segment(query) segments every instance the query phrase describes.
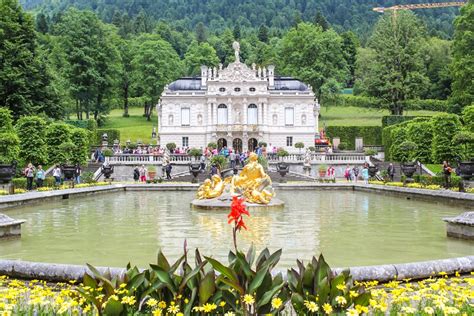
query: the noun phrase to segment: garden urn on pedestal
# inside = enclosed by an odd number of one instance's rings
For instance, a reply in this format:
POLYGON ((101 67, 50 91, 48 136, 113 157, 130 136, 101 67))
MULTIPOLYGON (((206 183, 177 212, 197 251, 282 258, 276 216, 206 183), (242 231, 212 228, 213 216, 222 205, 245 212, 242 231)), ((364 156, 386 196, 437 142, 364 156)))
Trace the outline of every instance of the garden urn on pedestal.
POLYGON ((193 178, 191 182, 192 183, 198 183, 198 176, 201 172, 201 167, 199 162, 193 162, 189 164, 189 170, 191 174, 192 176, 193 174, 193 178))
POLYGON ((372 178, 374 178, 379 170, 377 166, 369 166, 368 169, 369 176, 372 178))
MULTIPOLYGON (((0 184, 6 185, 10 184, 10 183, 14 176, 16 172, 16 168, 17 164, 18 163, 14 162, 11 164, 0 164, 0 184)), ((13 185, 9 185, 9 194, 13 194, 14 193, 14 189, 13 185)))
POLYGON ((473 177, 474 179, 474 158, 472 158, 471 161, 467 161, 461 162, 458 165, 457 172, 461 178, 461 179, 459 183, 459 191, 461 192, 465 192, 465 185, 466 187, 465 181, 470 181, 473 177))
POLYGON ((102 174, 103 174, 105 179, 110 179, 110 178, 114 171, 114 167, 110 165, 103 165, 101 168, 102 174))
POLYGON ((401 164, 401 169, 406 178, 405 182, 410 182, 408 183, 414 182, 413 176, 415 173, 417 169, 417 165, 416 162, 404 162, 402 163, 401 164))
POLYGON ((277 165, 277 171, 280 175, 281 176, 280 181, 280 183, 285 183, 286 181, 285 176, 289 171, 289 165, 285 162, 279 162, 277 165))

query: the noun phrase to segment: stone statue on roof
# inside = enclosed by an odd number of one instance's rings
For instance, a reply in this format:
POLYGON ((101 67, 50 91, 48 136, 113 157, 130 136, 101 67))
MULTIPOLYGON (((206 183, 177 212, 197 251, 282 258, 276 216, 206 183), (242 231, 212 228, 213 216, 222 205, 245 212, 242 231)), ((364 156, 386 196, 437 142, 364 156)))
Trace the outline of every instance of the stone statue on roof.
POLYGON ((238 63, 240 62, 239 53, 240 55, 240 46, 239 42, 235 41, 234 41, 232 46, 235 52, 235 62, 238 63))

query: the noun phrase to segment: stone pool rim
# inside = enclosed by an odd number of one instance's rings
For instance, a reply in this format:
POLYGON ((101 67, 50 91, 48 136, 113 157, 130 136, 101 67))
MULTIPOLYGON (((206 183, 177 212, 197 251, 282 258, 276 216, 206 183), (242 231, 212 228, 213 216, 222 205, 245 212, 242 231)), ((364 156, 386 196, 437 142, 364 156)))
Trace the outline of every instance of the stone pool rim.
MULTIPOLYGON (((285 184, 275 184, 276 189, 281 190, 345 190, 360 191, 391 194, 408 199, 416 199, 446 203, 454 203, 474 209, 474 194, 468 193, 455 192, 447 190, 434 190, 400 187, 379 185, 358 183, 285 183, 285 184)), ((2 209, 26 205, 50 200, 61 199, 67 199, 71 197, 78 197, 86 195, 111 192, 142 191, 196 191, 200 184, 190 184, 186 183, 180 184, 173 183, 151 184, 119 183, 109 185, 67 189, 37 192, 30 192, 14 195, 8 195, 0 196, 0 213, 2 209)))
MULTIPOLYGON (((474 256, 460 257, 408 263, 390 264, 366 266, 359 266, 344 268, 334 268, 332 269, 335 274, 340 274, 344 269, 349 269, 354 281, 371 281, 388 282, 393 280, 402 281, 409 279, 416 280, 439 276, 441 272, 449 275, 453 275, 457 272, 463 275, 474 271, 474 256)), ((37 279, 52 282, 67 282, 71 280, 81 280, 86 272, 91 273, 87 266, 83 265, 61 264, 36 262, 17 260, 0 260, 0 275, 4 275, 9 277, 19 279, 37 279)), ((126 268, 104 267, 95 267, 102 273, 109 271, 112 277, 117 276, 122 276, 126 273, 126 268)), ((286 279, 286 270, 275 269, 274 272, 281 272, 286 279)))

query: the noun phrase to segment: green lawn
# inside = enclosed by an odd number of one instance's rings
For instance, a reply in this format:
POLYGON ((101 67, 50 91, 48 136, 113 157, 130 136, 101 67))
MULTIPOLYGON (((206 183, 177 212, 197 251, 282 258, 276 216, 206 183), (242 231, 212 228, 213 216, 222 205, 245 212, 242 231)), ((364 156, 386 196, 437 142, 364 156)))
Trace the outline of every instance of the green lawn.
POLYGON ((426 167, 436 174, 441 173, 443 171, 443 167, 442 164, 425 164, 426 167))
MULTIPOLYGON (((382 117, 390 114, 388 110, 369 109, 356 107, 341 107, 335 106, 333 107, 322 107, 320 112, 321 116, 320 123, 320 127, 327 126, 380 126, 381 124, 382 117)), ((431 116, 440 112, 426 111, 405 111, 403 115, 418 116, 431 116)))
POLYGON ((130 117, 126 118, 122 116, 124 110, 120 109, 116 109, 111 111, 105 124, 102 128, 116 129, 120 131, 121 142, 124 143, 130 139, 132 143, 140 140, 146 143, 156 143, 151 141, 151 135, 153 127, 157 127, 157 117, 154 110, 151 121, 147 121, 146 117, 143 116, 143 108, 130 108, 129 111, 130 117))

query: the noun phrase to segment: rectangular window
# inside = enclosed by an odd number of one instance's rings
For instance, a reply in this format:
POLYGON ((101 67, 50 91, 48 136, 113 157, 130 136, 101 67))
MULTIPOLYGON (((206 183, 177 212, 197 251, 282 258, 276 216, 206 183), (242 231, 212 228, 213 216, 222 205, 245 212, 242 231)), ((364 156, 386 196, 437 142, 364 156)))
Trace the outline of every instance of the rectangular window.
POLYGON ((182 108, 181 111, 181 125, 184 126, 189 126, 190 124, 190 108, 182 108))
POLYGON ((286 139, 286 143, 287 147, 292 147, 293 145, 293 137, 287 137, 286 139))
POLYGON ((285 125, 294 125, 294 109, 292 108, 285 108, 285 125))
POLYGON ((182 137, 182 147, 189 147, 189 137, 182 137))

